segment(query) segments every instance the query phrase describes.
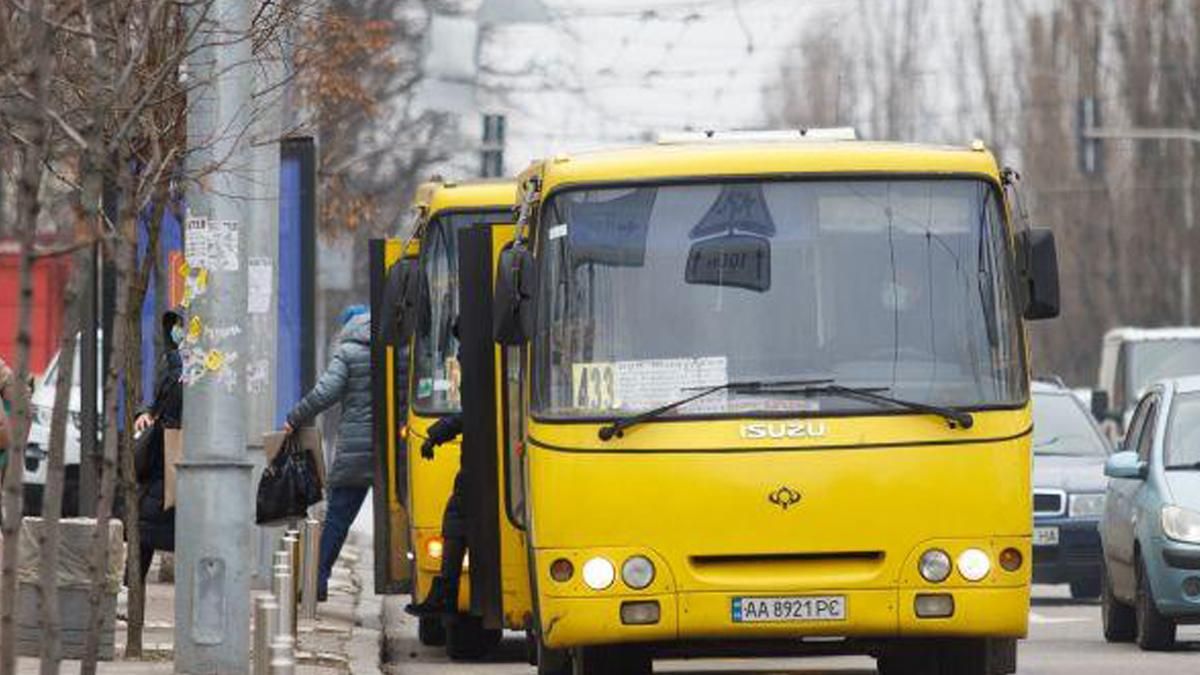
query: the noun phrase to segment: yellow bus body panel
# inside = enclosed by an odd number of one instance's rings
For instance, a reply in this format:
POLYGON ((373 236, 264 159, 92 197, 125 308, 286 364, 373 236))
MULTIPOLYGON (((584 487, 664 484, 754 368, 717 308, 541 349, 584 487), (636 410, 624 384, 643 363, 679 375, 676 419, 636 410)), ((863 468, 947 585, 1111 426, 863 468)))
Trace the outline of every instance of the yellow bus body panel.
MULTIPOLYGON (((419 414, 410 405, 406 433, 407 443, 409 518, 410 536, 415 552, 413 597, 421 600, 428 594, 433 578, 440 572, 440 558, 431 556, 429 542, 441 539, 442 516, 460 464, 461 445, 458 440, 439 446, 432 461, 421 458, 420 447, 428 436, 428 429, 439 418, 419 414)), ((516 194, 516 185, 511 181, 473 181, 464 183, 427 183, 418 193, 420 203, 415 206, 423 210, 422 222, 417 225, 421 233, 427 224, 441 214, 450 212, 512 209, 516 194)), ((470 589, 469 575, 464 575, 460 589, 459 606, 463 611, 469 608, 470 589)), ((410 363, 409 401, 413 401, 410 363)), ((528 576, 523 583, 528 587, 528 576)))
MULTIPOLYGON (((780 418, 648 421, 607 442, 597 439, 599 424, 527 420, 528 501, 540 631, 548 647, 698 639, 791 638, 805 635, 880 638, 912 636, 1021 637, 1027 632, 1031 562, 1031 409, 1027 406, 976 412, 972 429, 951 428, 937 415, 896 413, 804 419, 824 428, 816 437, 745 440, 740 428, 747 423, 781 424, 780 418), (734 623, 731 610, 734 597, 841 595, 847 599, 845 620, 772 623, 734 623), (917 558, 928 548, 942 548, 954 558, 969 547, 987 551, 993 566, 982 582, 968 582, 955 571, 943 584, 926 583, 917 572, 917 558), (621 581, 620 564, 634 553, 652 559, 657 575, 648 588, 635 592, 621 581), (917 619, 913 606, 916 593, 952 593, 956 610, 950 619, 917 619), (602 592, 586 588, 580 579, 583 563, 599 555, 618 569, 615 582, 602 592), (654 625, 623 625, 619 615, 622 601, 658 600, 662 618, 654 625), (550 564, 561 557, 572 561, 575 575, 563 584, 549 578, 550 564), (1023 564, 1012 573, 997 566, 998 554, 1009 547, 1021 553, 1023 564)), ((538 177, 541 199, 568 187, 727 177, 861 175, 974 175, 999 185, 1000 177, 993 155, 983 150, 858 142, 667 145, 578 155, 537 161, 518 179, 524 191, 538 177)))

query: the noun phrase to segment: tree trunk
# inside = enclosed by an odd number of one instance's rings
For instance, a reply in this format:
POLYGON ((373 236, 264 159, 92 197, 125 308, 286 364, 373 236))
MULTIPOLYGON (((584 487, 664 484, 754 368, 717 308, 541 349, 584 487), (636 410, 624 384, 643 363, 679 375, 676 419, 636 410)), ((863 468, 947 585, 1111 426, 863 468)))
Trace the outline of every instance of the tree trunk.
POLYGON ((78 304, 78 292, 87 281, 89 268, 86 249, 74 256, 72 275, 65 292, 63 318, 63 333, 60 344, 46 476, 45 492, 43 497, 42 514, 44 520, 39 539, 40 560, 39 581, 42 609, 41 675, 55 675, 59 671, 61 622, 57 589, 57 576, 61 535, 59 525, 62 508, 64 477, 64 446, 68 407, 74 374, 77 333, 79 329, 78 304))
POLYGON ((25 385, 29 377, 30 341, 30 325, 32 302, 32 268, 37 222, 41 207, 40 196, 44 158, 49 140, 49 130, 45 115, 50 63, 43 12, 44 0, 32 0, 29 6, 32 67, 27 78, 36 100, 29 116, 31 131, 30 143, 23 153, 18 196, 18 215, 17 230, 21 239, 20 292, 17 341, 17 399, 13 408, 14 425, 13 441, 8 451, 3 480, 3 523, 0 527, 6 544, 0 554, 0 675, 14 675, 16 668, 15 616, 20 525, 22 517, 24 453, 30 424, 29 393, 25 385))
MULTIPOLYGON (((95 675, 99 653, 101 619, 100 610, 108 566, 109 531, 108 524, 113 508, 117 469, 118 443, 116 392, 118 386, 120 365, 126 360, 123 354, 113 353, 105 379, 105 420, 106 430, 101 459, 100 492, 96 512, 97 519, 90 562, 91 586, 89 597, 90 614, 80 675, 95 675)), ((113 317, 113 349, 126 346, 125 337, 130 310, 128 290, 137 243, 134 222, 136 214, 129 198, 122 202, 117 232, 109 241, 110 258, 114 263, 116 282, 116 299, 113 317)), ((128 195, 129 178, 127 169, 118 174, 122 193, 128 195)), ((119 170, 128 166, 126 162, 118 161, 108 165, 119 170)))
MULTIPOLYGON (((140 309, 144 306, 150 275, 155 268, 162 219, 165 212, 169 184, 164 183, 157 191, 151 218, 147 221, 148 235, 147 253, 134 280, 129 286, 129 307, 134 309, 129 314, 125 349, 126 363, 125 367, 126 395, 131 404, 126 406, 125 422, 126 436, 120 448, 120 473, 125 516, 126 539, 128 550, 126 567, 128 586, 126 658, 140 658, 143 650, 143 640, 146 580, 142 576, 140 561, 140 542, 138 490, 132 436, 133 422, 136 417, 136 407, 131 403, 142 401, 141 352, 142 334, 140 309)), ((159 294, 166 291, 160 287, 159 294)))

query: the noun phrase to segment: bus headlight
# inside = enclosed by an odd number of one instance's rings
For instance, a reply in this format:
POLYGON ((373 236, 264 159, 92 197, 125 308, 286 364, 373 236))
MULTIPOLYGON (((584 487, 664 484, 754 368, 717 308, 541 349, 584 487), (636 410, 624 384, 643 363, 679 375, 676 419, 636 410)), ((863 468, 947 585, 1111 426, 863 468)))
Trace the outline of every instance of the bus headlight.
POLYGON ((1200 544, 1200 514, 1174 505, 1170 505, 1162 508, 1161 514, 1162 528, 1165 535, 1170 539, 1185 543, 1200 544))
POLYGON ((950 557, 946 552, 939 549, 931 549, 923 553, 919 561, 919 574, 927 581, 934 583, 939 583, 946 580, 950 574, 952 567, 950 557))
POLYGON ((586 585, 590 588, 597 591, 606 589, 611 586, 615 578, 615 568, 611 562, 601 557, 596 557, 587 561, 582 568, 582 577, 586 585))
POLYGON ((976 582, 985 578, 990 571, 990 559, 984 551, 971 547, 960 554, 957 561, 957 566, 961 575, 969 581, 976 582))
POLYGON ((653 563, 646 557, 638 555, 627 559, 622 566, 621 575, 624 583, 632 589, 639 590, 646 588, 653 582, 655 575, 655 569, 653 563))
POLYGON ((1102 515, 1104 511, 1104 503, 1105 495, 1102 493, 1091 493, 1087 494, 1071 494, 1068 499, 1068 515, 1073 518, 1082 517, 1097 517, 1102 515))
POLYGON ((439 537, 433 537, 426 541, 426 552, 429 557, 434 560, 437 561, 441 559, 443 554, 443 540, 439 537))

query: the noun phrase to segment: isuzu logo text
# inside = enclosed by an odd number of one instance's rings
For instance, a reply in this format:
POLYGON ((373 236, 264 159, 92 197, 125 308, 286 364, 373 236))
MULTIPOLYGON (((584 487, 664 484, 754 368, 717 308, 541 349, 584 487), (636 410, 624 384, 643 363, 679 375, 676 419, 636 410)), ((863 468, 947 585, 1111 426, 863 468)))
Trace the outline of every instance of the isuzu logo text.
POLYGON ((746 424, 741 427, 740 434, 743 439, 751 439, 814 438, 824 437, 827 431, 826 423, 822 421, 799 421, 795 422, 775 422, 746 424))

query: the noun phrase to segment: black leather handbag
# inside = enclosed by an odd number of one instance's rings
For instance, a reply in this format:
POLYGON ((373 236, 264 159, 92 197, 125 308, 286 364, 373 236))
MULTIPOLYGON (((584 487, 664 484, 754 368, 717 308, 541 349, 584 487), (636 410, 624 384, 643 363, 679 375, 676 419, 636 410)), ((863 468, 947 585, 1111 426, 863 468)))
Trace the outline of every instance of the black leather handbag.
POLYGON ((273 525, 306 517, 308 507, 322 500, 322 488, 315 462, 309 453, 303 451, 293 436, 287 436, 279 451, 264 471, 259 482, 256 499, 256 523, 260 525, 273 525))

